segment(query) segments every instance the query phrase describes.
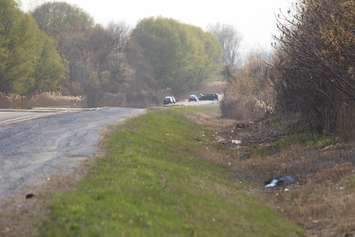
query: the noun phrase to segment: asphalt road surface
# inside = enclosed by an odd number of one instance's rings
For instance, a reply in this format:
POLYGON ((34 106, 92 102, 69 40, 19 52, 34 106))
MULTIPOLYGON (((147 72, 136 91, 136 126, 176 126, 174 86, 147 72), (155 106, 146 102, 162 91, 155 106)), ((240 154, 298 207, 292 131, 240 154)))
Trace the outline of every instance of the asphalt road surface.
POLYGON ((36 113, 36 112, 16 111, 8 111, 4 112, 0 112, 0 126, 2 126, 16 123, 24 121, 42 117, 47 117, 55 114, 57 113, 50 112, 36 113))
POLYGON ((65 113, 51 113, 33 114, 25 113, 15 114, 0 112, 0 198, 11 196, 22 190, 25 186, 29 186, 41 184, 45 182, 53 175, 58 175, 67 174, 80 164, 81 161, 95 155, 97 151, 98 145, 103 129, 107 126, 115 124, 122 120, 142 114, 145 111, 141 109, 117 108, 103 108, 95 110, 65 113), (23 118, 23 116, 33 116, 22 120, 17 118, 23 118))

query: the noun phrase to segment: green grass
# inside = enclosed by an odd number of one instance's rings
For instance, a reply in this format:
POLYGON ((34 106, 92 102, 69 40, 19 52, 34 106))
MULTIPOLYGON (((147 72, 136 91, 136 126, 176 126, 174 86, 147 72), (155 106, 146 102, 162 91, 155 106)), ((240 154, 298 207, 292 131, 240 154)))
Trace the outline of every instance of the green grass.
POLYGON ((322 135, 317 135, 319 136, 314 136, 304 141, 304 143, 307 147, 316 148, 323 148, 331 145, 335 145, 337 142, 337 141, 336 137, 332 136, 322 135))
POLYGON ((209 131, 185 119, 179 111, 154 111, 135 119, 131 120, 125 125, 116 129, 106 141, 106 155, 93 164, 88 174, 73 191, 56 195, 53 202, 48 220, 40 226, 40 236, 61 237, 86 237, 153 236, 200 236, 204 237, 213 236, 239 236, 244 237, 255 236, 266 237, 271 236, 275 237, 302 236, 304 232, 300 228, 290 223, 263 203, 246 193, 243 189, 233 178, 232 174, 220 167, 201 159, 202 150, 205 144, 209 144, 209 131))

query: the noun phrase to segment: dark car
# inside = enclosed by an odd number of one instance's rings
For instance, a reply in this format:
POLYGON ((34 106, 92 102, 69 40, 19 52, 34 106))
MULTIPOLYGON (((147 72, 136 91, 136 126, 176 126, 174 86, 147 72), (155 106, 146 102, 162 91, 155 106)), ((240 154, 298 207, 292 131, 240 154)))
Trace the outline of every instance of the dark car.
POLYGON ((216 94, 207 94, 205 95, 201 95, 199 98, 199 100, 204 101, 218 101, 219 99, 218 95, 216 94))

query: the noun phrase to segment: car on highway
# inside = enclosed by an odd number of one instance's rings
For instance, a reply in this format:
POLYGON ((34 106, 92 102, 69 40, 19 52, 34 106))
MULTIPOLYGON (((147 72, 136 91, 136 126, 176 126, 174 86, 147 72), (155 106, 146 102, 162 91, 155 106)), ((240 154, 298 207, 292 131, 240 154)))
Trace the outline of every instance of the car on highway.
POLYGON ((204 95, 201 95, 199 98, 200 101, 218 101, 219 99, 219 98, 218 94, 208 94, 204 95))
POLYGON ((190 95, 188 101, 191 102, 198 102, 199 100, 199 98, 195 95, 190 95))
POLYGON ((177 102, 174 96, 166 96, 163 101, 164 106, 165 105, 174 104, 177 102))

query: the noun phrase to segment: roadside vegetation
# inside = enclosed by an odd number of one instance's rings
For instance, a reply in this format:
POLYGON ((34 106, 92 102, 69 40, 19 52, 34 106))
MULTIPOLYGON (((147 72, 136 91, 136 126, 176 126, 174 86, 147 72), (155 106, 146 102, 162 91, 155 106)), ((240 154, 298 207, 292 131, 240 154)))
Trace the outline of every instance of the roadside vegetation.
POLYGON ((305 228, 307 236, 355 236, 354 216, 355 196, 353 184, 355 170, 354 149, 354 85, 355 37, 354 33, 355 15, 355 2, 350 0, 306 0, 297 2, 289 9, 277 14, 279 34, 275 36, 274 53, 270 55, 263 52, 253 52, 241 67, 234 70, 226 90, 221 108, 224 118, 231 118, 237 121, 224 127, 217 125, 225 120, 210 119, 209 124, 214 121, 219 130, 218 140, 225 155, 222 163, 229 164, 240 180, 247 182, 252 190, 270 200, 277 209, 305 228), (265 189, 264 182, 279 176, 291 176, 298 180, 296 185, 265 189), (241 142, 240 146, 233 145, 232 140, 241 142))
POLYGON ((232 118, 240 120, 254 120, 262 118, 267 113, 272 112, 275 101, 275 93, 274 88, 270 79, 270 68, 267 63, 271 58, 270 54, 261 50, 260 50, 249 53, 242 67, 231 69, 229 70, 230 76, 224 95, 224 99, 221 105, 221 109, 224 117, 232 118))
POLYGON ((216 140, 220 145, 219 152, 223 153, 219 161, 229 167, 242 182, 255 194, 261 196, 290 219, 304 227, 307 236, 352 236, 354 232, 354 213, 355 195, 353 187, 354 173, 354 143, 345 141, 338 137, 327 135, 321 135, 315 132, 300 130, 294 131, 296 119, 285 121, 281 120, 277 117, 270 117, 254 123, 240 122, 228 122, 226 126, 221 126, 227 122, 223 119, 204 118, 203 122, 211 127, 213 123, 217 131, 216 140), (272 189, 265 189, 264 182, 273 178, 282 176, 290 176, 295 177, 297 181, 296 185, 286 186, 282 185, 272 189), (232 140, 239 140, 243 143, 238 147, 232 143, 232 140))
POLYGON ((355 2, 350 0, 309 0, 305 1, 299 1, 294 10, 291 9, 287 15, 280 13, 278 27, 280 32, 275 45, 277 50, 275 60, 273 64, 275 89, 276 89, 276 109, 281 113, 287 114, 298 113, 311 129, 316 130, 320 133, 335 133, 345 136, 351 137, 354 130, 354 83, 355 73, 354 69, 355 53, 355 37, 354 33, 355 19, 355 2))
POLYGON ((355 50, 354 52, 355 38, 354 34, 355 10, 354 0, 328 0, 324 1, 318 0, 308 0, 304 1, 298 1, 288 10, 277 14, 279 34, 275 35, 275 41, 272 45, 275 49, 274 53, 270 55, 264 52, 255 52, 250 55, 241 68, 234 71, 231 82, 227 89, 222 109, 225 116, 241 119, 260 119, 266 114, 271 113, 282 114, 285 118, 298 114, 300 123, 306 128, 319 133, 336 134, 344 137, 351 138, 354 131, 354 72, 355 50))
MULTIPOLYGON (((56 195, 52 205, 49 218, 40 226, 40 236, 178 236, 302 236, 302 230, 286 220, 261 201, 246 192, 244 186, 235 181, 233 174, 224 167, 205 159, 215 148, 212 131, 185 118, 180 110, 154 110, 143 116, 132 120, 114 130, 105 142, 106 155, 93 164, 87 176, 72 191, 56 195)), ((207 111, 214 113, 211 109, 207 107, 207 111)))

